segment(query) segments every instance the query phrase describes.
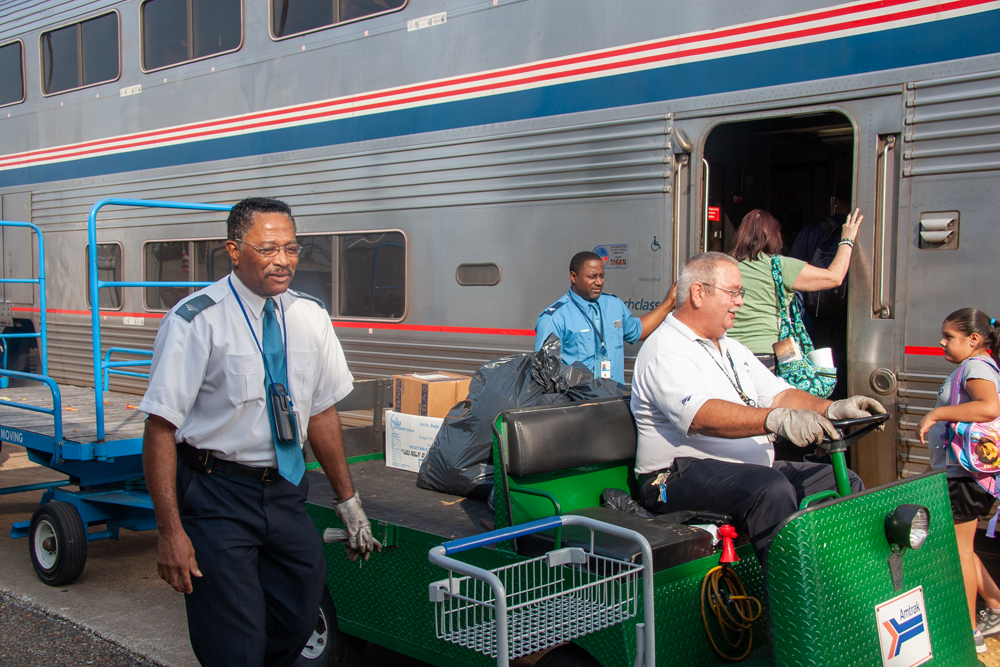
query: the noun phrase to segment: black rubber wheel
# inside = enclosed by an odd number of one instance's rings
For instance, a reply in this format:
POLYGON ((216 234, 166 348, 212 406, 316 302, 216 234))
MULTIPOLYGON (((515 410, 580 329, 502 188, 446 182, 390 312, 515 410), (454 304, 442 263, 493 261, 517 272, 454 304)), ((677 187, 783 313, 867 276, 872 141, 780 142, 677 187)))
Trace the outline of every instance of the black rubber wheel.
POLYGON ((29 541, 29 552, 34 569, 41 582, 51 586, 59 586, 71 583, 79 577, 85 566, 87 555, 87 532, 80 516, 74 506, 68 503, 55 501, 39 506, 35 511, 30 522, 29 541))
POLYGON ((338 629, 334 604, 328 591, 324 586, 316 628, 295 663, 292 667, 360 667, 367 648, 367 642, 359 638, 342 633, 338 629))
POLYGON ((554 649, 546 654, 535 663, 535 667, 600 667, 600 663, 585 650, 578 646, 573 644, 565 644, 554 649))

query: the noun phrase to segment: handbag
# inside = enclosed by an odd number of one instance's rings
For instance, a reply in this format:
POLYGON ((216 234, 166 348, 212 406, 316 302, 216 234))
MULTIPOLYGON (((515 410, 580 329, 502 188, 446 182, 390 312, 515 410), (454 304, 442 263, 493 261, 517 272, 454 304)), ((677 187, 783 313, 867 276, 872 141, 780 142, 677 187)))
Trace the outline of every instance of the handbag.
MULTIPOLYGON (((945 438, 945 444, 952 459, 973 476, 982 488, 995 497, 1000 497, 996 476, 1000 469, 1000 417, 989 422, 960 422, 948 423, 945 438)), ((957 405, 960 398, 961 379, 965 365, 972 359, 966 359, 955 374, 951 389, 951 406, 957 405)), ((993 538, 997 519, 996 514, 990 522, 986 535, 993 538)), ((975 357, 987 363, 1000 374, 1000 369, 991 358, 975 357)))
POLYGON ((776 288, 779 331, 779 342, 790 338, 800 349, 800 358, 787 361, 777 360, 776 375, 796 388, 821 398, 826 398, 832 394, 836 385, 836 369, 817 366, 804 356, 813 351, 813 345, 802 321, 801 305, 794 299, 790 308, 786 305, 784 285, 780 265, 780 258, 776 255, 771 258, 772 275, 776 288))

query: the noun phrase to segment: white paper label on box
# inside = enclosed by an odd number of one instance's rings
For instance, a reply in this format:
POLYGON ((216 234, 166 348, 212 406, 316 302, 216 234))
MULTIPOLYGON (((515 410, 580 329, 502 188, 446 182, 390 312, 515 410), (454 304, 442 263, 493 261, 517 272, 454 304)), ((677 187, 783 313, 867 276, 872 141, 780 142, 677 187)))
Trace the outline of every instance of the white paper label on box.
POLYGON ((429 449, 433 443, 444 419, 386 411, 386 466, 414 472, 418 472, 429 449))
POLYGON ((419 374, 413 373, 412 377, 422 380, 426 381, 430 380, 453 379, 457 379, 447 375, 438 373, 424 374, 419 374))

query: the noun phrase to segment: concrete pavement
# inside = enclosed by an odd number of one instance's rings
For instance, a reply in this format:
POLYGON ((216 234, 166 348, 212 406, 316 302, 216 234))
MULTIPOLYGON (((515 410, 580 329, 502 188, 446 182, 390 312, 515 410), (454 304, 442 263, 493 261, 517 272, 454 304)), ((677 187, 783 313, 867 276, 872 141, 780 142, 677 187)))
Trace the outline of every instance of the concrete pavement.
MULTIPOLYGON (((120 541, 103 540, 89 543, 86 566, 80 578, 72 584, 55 588, 45 585, 37 578, 31 564, 27 539, 12 540, 8 535, 11 523, 29 520, 37 507, 43 490, 0 496, 0 595, 27 609, 13 609, 16 622, 30 625, 42 622, 29 607, 34 607, 54 617, 65 619, 140 656, 137 664, 143 664, 142 658, 170 667, 198 667, 188 640, 183 596, 175 592, 158 577, 155 563, 157 536, 155 531, 137 532, 120 530, 120 541)), ((22 448, 4 443, 0 452, 0 488, 62 480, 61 476, 28 461, 22 448)), ((375 646, 369 646, 364 663, 366 667, 392 664, 396 667, 422 667, 424 663, 375 646)), ((85 642, 87 637, 64 633, 61 640, 85 642)), ((26 642, 33 640, 35 633, 28 627, 23 635, 26 642)), ((0 606, 0 618, 10 621, 11 616, 0 606)), ((16 664, 3 662, 4 653, 0 652, 0 664, 16 664)), ((3 635, 6 641, 19 635, 3 635)))
MULTIPOLYGON (((89 543, 86 566, 80 578, 72 584, 55 588, 43 584, 36 576, 30 561, 27 539, 12 540, 7 534, 12 522, 29 520, 39 501, 42 491, 0 496, 0 589, 26 601, 50 613, 78 624, 140 655, 173 667, 194 667, 198 665, 188 642, 183 598, 158 578, 155 565, 156 533, 121 530, 120 541, 104 540, 89 543)), ((30 463, 22 448, 4 444, 0 456, 0 488, 64 479, 48 469, 30 463)))

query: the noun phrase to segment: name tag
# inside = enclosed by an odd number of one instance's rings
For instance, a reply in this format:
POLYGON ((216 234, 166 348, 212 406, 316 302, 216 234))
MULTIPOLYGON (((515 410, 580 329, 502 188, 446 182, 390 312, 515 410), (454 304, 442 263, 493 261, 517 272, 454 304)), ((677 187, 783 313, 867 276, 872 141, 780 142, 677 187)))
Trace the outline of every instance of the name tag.
POLYGON ((603 360, 601 363, 601 377, 604 379, 611 379, 611 362, 608 360, 603 360))
POLYGON ((622 322, 619 318, 619 320, 614 321, 614 328, 619 329, 623 328, 622 327, 622 322))

